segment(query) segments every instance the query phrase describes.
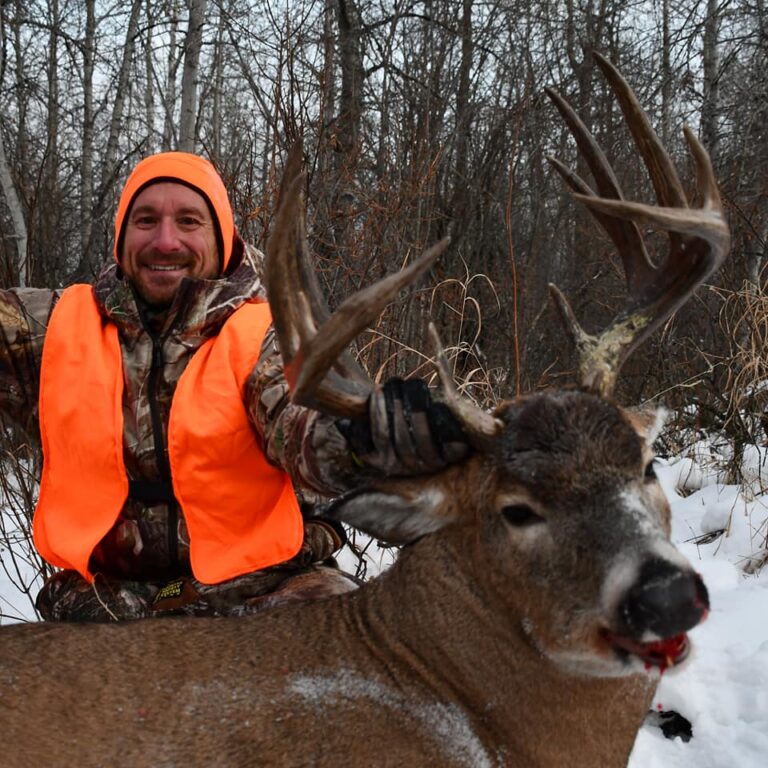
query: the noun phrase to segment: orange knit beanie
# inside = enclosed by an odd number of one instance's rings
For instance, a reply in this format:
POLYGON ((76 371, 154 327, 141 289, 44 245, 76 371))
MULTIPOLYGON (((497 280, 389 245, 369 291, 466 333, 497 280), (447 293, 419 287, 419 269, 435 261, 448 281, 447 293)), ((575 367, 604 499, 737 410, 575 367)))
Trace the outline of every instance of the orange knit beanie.
POLYGON ((235 231, 232 209, 224 183, 212 164, 203 157, 185 152, 166 152, 149 156, 138 164, 128 178, 121 194, 116 215, 114 255, 119 264, 124 224, 134 199, 141 190, 150 184, 165 181, 178 181, 191 187, 206 199, 218 228, 220 239, 221 273, 225 272, 231 256, 235 231))

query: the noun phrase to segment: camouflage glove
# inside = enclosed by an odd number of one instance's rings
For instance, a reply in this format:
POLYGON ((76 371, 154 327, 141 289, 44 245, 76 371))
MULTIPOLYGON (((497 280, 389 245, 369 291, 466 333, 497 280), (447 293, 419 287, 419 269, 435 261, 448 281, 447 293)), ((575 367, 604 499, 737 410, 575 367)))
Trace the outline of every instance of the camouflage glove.
POLYGON ((336 552, 342 548, 346 541, 346 535, 341 525, 333 521, 328 521, 320 519, 309 519, 304 521, 304 538, 300 552, 297 558, 302 564, 309 564, 323 561, 329 558, 336 552))
POLYGON ((465 434, 459 422, 444 403, 434 401, 425 382, 419 379, 405 380, 394 378, 388 380, 381 388, 370 395, 368 418, 338 420, 337 427, 346 439, 356 459, 365 465, 390 475, 414 475, 435 472, 465 457, 470 449, 465 434))

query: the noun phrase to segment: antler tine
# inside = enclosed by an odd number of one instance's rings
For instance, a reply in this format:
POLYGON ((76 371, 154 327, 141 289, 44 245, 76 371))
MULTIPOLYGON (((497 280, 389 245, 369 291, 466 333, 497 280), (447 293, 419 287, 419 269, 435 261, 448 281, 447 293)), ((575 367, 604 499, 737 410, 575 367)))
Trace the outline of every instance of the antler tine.
POLYGON ((585 205, 606 230, 619 250, 627 275, 628 297, 624 307, 609 327, 598 336, 591 336, 581 329, 567 300, 554 286, 550 286, 561 317, 578 350, 581 385, 606 397, 612 393, 619 369, 628 356, 690 297, 694 290, 721 265, 728 253, 730 237, 709 156, 688 128, 685 133, 696 168, 697 180, 704 201, 700 207, 690 208, 675 168, 631 89, 619 72, 599 54, 594 55, 615 93, 639 151, 649 172, 660 205, 655 206, 626 201, 614 181, 615 177, 592 137, 567 103, 556 95, 552 98, 575 137, 596 180, 601 196, 596 195, 583 180, 556 160, 549 160, 575 193, 574 197, 585 205), (648 225, 669 232, 670 253, 658 268, 650 262, 637 225, 648 225))
POLYGON ((470 445, 479 451, 486 452, 493 446, 495 438, 503 425, 501 421, 477 406, 470 399, 462 398, 457 390, 451 374, 440 337, 433 322, 429 322, 428 330, 435 355, 434 364, 441 382, 441 386, 446 404, 463 427, 470 445))
MULTIPOLYGON (((303 156, 302 141, 298 141, 290 148, 283 177, 288 180, 301 176, 300 186, 297 191, 301 202, 301 212, 295 219, 296 233, 296 245, 295 258, 289 263, 295 271, 295 285, 300 286, 300 294, 304 296, 310 309, 309 314, 313 320, 314 326, 320 326, 331 316, 313 266, 306 235, 305 210, 303 202, 303 191, 306 185, 305 175, 301 171, 303 156)), ((369 388, 369 377, 346 347, 333 363, 334 375, 338 374, 342 379, 336 384, 343 389, 352 388, 353 393, 357 391, 356 385, 343 382, 359 382, 361 393, 369 388)), ((281 189, 278 199, 278 209, 280 205, 281 189)))
MULTIPOLYGON (((619 183, 604 153, 590 132, 569 104, 556 92, 548 87, 544 89, 557 108, 575 139, 578 147, 588 166, 595 180, 598 192, 603 198, 624 199, 619 183)), ((628 289, 631 293, 635 285, 648 279, 649 274, 653 269, 640 233, 635 225, 631 222, 603 215, 599 211, 589 208, 590 212, 607 233, 616 246, 622 260, 628 289)), ((555 158, 547 157, 548 162, 553 166, 574 192, 589 196, 596 196, 588 184, 579 176, 555 158)))
POLYGON ((675 167, 672 161, 654 130, 646 113, 640 104, 630 86, 615 66, 599 53, 594 52, 593 56, 613 90, 637 147, 649 172, 659 204, 671 207, 688 207, 687 199, 675 167))
POLYGON ((300 171, 303 151, 298 141, 290 150, 280 190, 274 228, 268 242, 265 281, 292 401, 334 416, 351 417, 366 414, 368 396, 374 388, 373 383, 352 360, 347 350, 349 343, 376 318, 396 293, 419 278, 445 249, 450 240, 446 239, 433 246, 406 268, 350 296, 332 316, 328 311, 309 263, 309 249, 306 239, 303 191, 306 179, 300 171))
POLYGON ((311 265, 311 258, 308 252, 305 225, 305 209, 303 197, 306 184, 306 176, 302 171, 303 155, 303 143, 299 139, 290 146, 283 173, 284 184, 279 187, 277 204, 278 216, 283 207, 295 215, 295 258, 285 262, 286 269, 292 270, 293 277, 308 301, 311 308, 310 314, 316 323, 322 323, 328 318, 329 312, 311 265), (297 188, 291 186, 295 180, 297 188), (298 210, 291 204, 300 206, 298 210))

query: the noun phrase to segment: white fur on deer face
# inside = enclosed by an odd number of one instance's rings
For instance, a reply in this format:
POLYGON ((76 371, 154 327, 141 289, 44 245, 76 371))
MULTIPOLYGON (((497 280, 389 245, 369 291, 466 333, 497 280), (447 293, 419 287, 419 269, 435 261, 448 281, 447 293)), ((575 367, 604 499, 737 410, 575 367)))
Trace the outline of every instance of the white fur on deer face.
POLYGON ((630 413, 598 397, 576 390, 538 393, 504 405, 495 414, 503 425, 491 454, 478 455, 436 477, 389 481, 346 497, 337 508, 338 517, 382 539, 404 542, 445 529, 436 535, 470 540, 470 554, 457 566, 470 571, 489 609, 517 624, 509 632, 523 631, 531 643, 545 656, 564 669, 580 675, 616 676, 669 667, 681 662, 689 652, 685 631, 701 621, 708 608, 706 590, 697 575, 669 541, 670 509, 653 471, 651 446, 662 417, 657 412, 630 413))

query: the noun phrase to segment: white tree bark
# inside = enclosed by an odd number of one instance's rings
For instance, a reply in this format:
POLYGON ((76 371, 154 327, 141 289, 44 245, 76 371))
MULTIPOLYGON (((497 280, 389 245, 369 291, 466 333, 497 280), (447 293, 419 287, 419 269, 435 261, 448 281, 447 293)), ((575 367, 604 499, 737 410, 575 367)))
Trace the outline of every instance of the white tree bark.
POLYGON ((115 94, 115 99, 111 118, 103 169, 100 193, 99 197, 104 200, 109 186, 115 182, 115 172, 120 135, 123 127, 123 115, 125 102, 128 91, 128 82, 131 70, 131 61, 134 49, 142 0, 133 0, 123 50, 123 54, 115 94))
MULTIPOLYGON (((11 237, 16 242, 16 264, 19 286, 26 287, 27 283, 27 254, 28 232, 21 201, 16 189, 7 157, 1 133, 0 134, 0 185, 9 211, 13 229, 11 237)), ((0 73, 4 68, 4 45, 0 45, 0 73)), ((0 40, 4 39, 4 31, 2 27, 2 16, 0 16, 0 40)))
POLYGON ((3 142, 0 138, 0 184, 10 213, 13 226, 12 238, 16 241, 16 248, 17 258, 16 263, 19 286, 26 287, 27 283, 26 275, 28 234, 21 201, 17 193, 8 164, 3 142))
POLYGON ((196 136, 198 74, 200 54, 202 45, 202 32, 204 24, 207 0, 186 0, 189 11, 189 23, 184 46, 184 65, 182 74, 180 123, 178 148, 182 151, 194 152, 196 136))
POLYGON ((707 0, 707 14, 704 26, 703 49, 703 96, 701 126, 702 139, 713 161, 717 163, 717 153, 720 136, 719 129, 720 98, 719 81, 720 72, 719 41, 720 17, 719 0, 707 0))
POLYGON ((95 0, 86 0, 86 27, 83 45, 83 119, 81 173, 81 267, 91 265, 93 260, 90 256, 93 225, 94 184, 93 169, 94 110, 93 105, 93 82, 96 26, 95 13, 95 0))

